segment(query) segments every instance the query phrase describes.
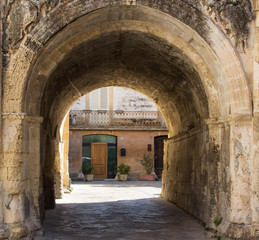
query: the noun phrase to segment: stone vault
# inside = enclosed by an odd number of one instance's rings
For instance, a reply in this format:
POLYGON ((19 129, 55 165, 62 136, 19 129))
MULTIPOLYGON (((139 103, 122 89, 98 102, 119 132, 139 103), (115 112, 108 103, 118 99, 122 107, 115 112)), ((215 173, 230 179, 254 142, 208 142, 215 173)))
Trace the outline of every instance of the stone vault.
POLYGON ((154 1, 138 0, 52 0, 6 0, 1 2, 1 81, 0 130, 1 134, 0 185, 0 238, 31 238, 41 230, 41 221, 44 217, 44 209, 55 207, 55 196, 54 179, 56 179, 54 167, 59 156, 59 146, 61 141, 60 128, 67 111, 80 97, 97 88, 108 86, 118 86, 130 88, 144 94, 156 103, 166 122, 169 132, 169 138, 165 144, 165 150, 162 196, 182 208, 225 236, 246 239, 257 235, 259 231, 258 197, 259 185, 258 129, 259 43, 258 1, 234 0, 209 1, 205 0, 158 0, 154 1), (216 228, 214 221, 218 218, 223 218, 222 224, 216 228))

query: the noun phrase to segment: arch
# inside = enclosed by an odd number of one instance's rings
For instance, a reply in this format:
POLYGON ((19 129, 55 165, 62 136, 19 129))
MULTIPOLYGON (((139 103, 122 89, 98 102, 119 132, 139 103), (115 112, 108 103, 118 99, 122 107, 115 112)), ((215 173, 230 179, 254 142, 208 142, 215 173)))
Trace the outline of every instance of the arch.
MULTIPOLYGON (((194 158, 201 159, 201 166, 206 163, 206 158, 210 156, 205 143, 209 137, 205 120, 222 118, 230 114, 251 113, 249 89, 244 74, 233 48, 215 26, 212 33, 214 41, 209 44, 192 29, 176 19, 162 13, 145 7, 121 6, 115 6, 98 10, 80 18, 55 35, 49 44, 44 47, 33 68, 29 77, 23 108, 29 115, 42 115, 45 120, 43 128, 48 130, 48 123, 51 130, 48 134, 54 139, 62 119, 72 103, 85 94, 99 87, 116 86, 128 87, 143 93, 157 104, 167 123, 170 141, 167 143, 168 159, 172 159, 178 149, 194 148, 190 153, 184 153, 177 156, 178 160, 168 168, 176 168, 181 161, 185 161, 186 166, 192 162, 198 170, 198 163, 194 158), (232 58, 234 63, 228 64, 223 56, 227 53, 232 58), (199 156, 199 152, 204 152, 204 156, 199 156)), ((183 198, 183 204, 177 198, 181 187, 178 186, 181 181, 191 181, 184 176, 180 176, 174 185, 176 197, 164 192, 165 195, 199 218, 203 219, 210 214, 210 206, 214 204, 206 200, 206 194, 201 190, 193 190, 197 187, 192 185, 191 198, 186 194, 183 198), (205 200, 204 209, 197 208, 189 202, 194 200, 198 206, 205 200)), ((201 179, 208 179, 207 175, 200 168, 201 179)), ((170 171, 164 175, 164 179, 170 178, 170 171)), ((164 191, 169 187, 163 186, 164 191)), ((50 158, 44 161, 52 161, 50 158)), ((203 184, 209 184, 204 180, 203 184)), ((186 171, 190 171, 187 166, 186 171)))
MULTIPOLYGON (((251 113, 251 102, 250 95, 245 76, 233 48, 215 26, 212 30, 214 42, 209 45, 195 32, 186 25, 171 17, 159 12, 154 15, 154 10, 144 7, 139 7, 125 6, 124 8, 118 7, 108 8, 96 11, 83 17, 72 23, 55 36, 50 45, 47 45, 38 59, 31 74, 27 89, 39 89, 42 94, 45 86, 48 78, 65 56, 69 52, 82 43, 98 37, 109 32, 130 31, 139 32, 152 35, 164 40, 176 48, 192 62, 194 70, 198 72, 208 100, 210 118, 218 118, 229 114, 242 112, 251 113), (234 63, 228 64, 225 61, 225 54, 233 56, 234 63), (126 8, 128 15, 122 15, 126 8), (109 19, 111 14, 113 19, 109 19), (80 32, 80 28, 85 30, 80 32), (134 24, 130 23, 134 20, 134 24), (213 64, 209 63, 213 60, 213 64)), ((35 91, 29 93, 24 102, 23 111, 27 112, 31 115, 38 115, 41 103, 41 96, 35 91)), ((87 92, 80 93, 74 89, 73 97, 76 99, 87 92)), ((212 23, 208 22, 209 26, 212 28, 212 23)), ((116 76, 116 72, 110 74, 116 76)), ((133 75, 130 71, 129 75, 133 75)))
MULTIPOLYGON (((38 63, 34 64, 33 70, 23 71, 25 67, 30 67, 33 62, 33 53, 28 49, 21 47, 15 55, 20 57, 21 61, 16 57, 11 59, 10 68, 14 67, 15 71, 7 72, 7 79, 14 79, 14 74, 24 81, 17 81, 23 85, 16 87, 16 96, 25 97, 24 93, 30 88, 39 90, 45 87, 38 84, 32 86, 30 80, 26 88, 26 74, 31 71, 30 77, 34 83, 38 82, 42 83, 61 59, 68 52, 76 45, 102 33, 119 30, 134 30, 149 33, 165 40, 177 47, 194 62, 203 82, 209 101, 211 117, 217 117, 220 115, 237 114, 242 112, 251 113, 251 97, 246 78, 239 60, 234 49, 226 37, 208 19, 206 23, 210 31, 206 35, 210 35, 210 42, 207 42, 192 29, 181 22, 162 12, 152 10, 145 7, 124 6, 127 10, 128 15, 122 15, 123 10, 119 7, 114 6, 112 12, 111 8, 102 9, 87 15, 70 24, 60 32, 56 34, 51 43, 41 50, 40 57, 36 58, 38 63), (233 61, 230 65, 228 61, 229 55, 233 61), (84 28, 80 35, 78 32, 80 27, 84 28), (22 63, 24 67, 18 67, 22 63), (34 76, 40 72, 40 76, 34 76), (118 14, 112 15, 115 11, 118 14), (98 15, 98 20, 94 17, 98 15), (112 19, 108 19, 111 14, 112 19), (134 25, 130 23, 134 20, 134 25), (219 102, 221 107, 217 106, 219 102), (44 63, 41 59, 45 59, 44 63), (210 64, 211 60, 214 64, 210 64), (42 69, 38 69, 40 65, 42 69)), ((28 103, 27 96, 22 109, 24 111, 28 103)), ((30 101, 39 104, 39 100, 32 99, 30 101)), ((20 107, 18 103, 14 108, 20 107)), ((30 111, 33 116, 36 113, 30 111)))
MULTIPOLYGON (((38 140, 42 142, 40 157, 33 152, 31 156, 40 161, 41 170, 47 172, 52 169, 55 152, 55 143, 58 139, 57 132, 66 113, 73 103, 83 95, 99 87, 112 86, 128 87, 143 93, 156 103, 163 115, 169 130, 169 140, 166 144, 167 171, 163 177, 163 194, 199 218, 209 222, 209 226, 213 226, 213 219, 218 213, 225 214, 227 219, 231 219, 229 211, 225 211, 223 203, 216 209, 217 199, 222 197, 214 180, 221 182, 220 177, 227 178, 218 168, 218 164, 222 158, 216 142, 222 137, 220 127, 215 130, 208 129, 207 122, 225 118, 230 115, 241 114, 251 115, 252 111, 251 98, 248 83, 237 54, 229 40, 214 24, 211 20, 185 2, 177 1, 189 17, 188 9, 192 7, 192 14, 200 20, 200 24, 188 22, 173 9, 162 8, 162 0, 158 11, 152 3, 148 8, 143 0, 136 7, 117 4, 110 6, 102 1, 89 1, 89 5, 82 11, 77 11, 82 4, 75 0, 72 8, 64 3, 52 11, 50 16, 42 19, 22 42, 18 50, 12 55, 5 76, 7 87, 4 92, 3 111, 7 113, 22 113, 31 117, 40 116, 44 118, 38 140), (179 175, 175 181, 170 177, 173 168, 178 170, 179 175), (68 8, 72 10, 68 17, 59 13, 68 8), (181 166, 185 168, 188 174, 180 173, 181 166), (174 191, 167 191, 174 186, 174 191), (59 19, 53 18, 56 13, 59 19), (17 79, 17 84, 12 83, 17 79), (213 178, 208 177, 213 173, 213 178)), ((46 185, 45 197, 50 194, 50 205, 54 205, 52 192, 47 191, 53 188, 53 175, 43 175, 46 185)), ((42 197, 43 191, 39 186, 39 196, 34 193, 34 200, 42 197)), ((222 181, 222 185, 227 184, 225 191, 230 184, 222 181)), ((40 213, 42 207, 36 204, 40 213)), ((228 141, 226 148, 231 145, 228 141)))

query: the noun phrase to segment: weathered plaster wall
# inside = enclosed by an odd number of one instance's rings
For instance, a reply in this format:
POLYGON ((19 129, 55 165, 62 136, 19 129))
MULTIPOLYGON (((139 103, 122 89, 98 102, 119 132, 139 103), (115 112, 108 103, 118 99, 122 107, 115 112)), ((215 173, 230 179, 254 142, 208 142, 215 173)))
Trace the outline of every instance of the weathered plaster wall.
POLYGON ((138 130, 136 131, 124 130, 115 131, 117 130, 110 131, 106 130, 89 130, 85 131, 81 130, 70 130, 70 135, 69 164, 69 170, 71 178, 77 178, 78 174, 81 170, 82 160, 82 138, 84 135, 97 134, 105 134, 115 136, 117 137, 117 166, 121 163, 125 163, 131 166, 130 176, 138 179, 138 175, 141 173, 145 173, 144 167, 140 164, 140 160, 143 159, 143 154, 149 154, 154 157, 154 136, 166 135, 169 133, 166 131, 147 131, 149 130, 142 131, 138 130), (123 148, 127 149, 126 150, 126 156, 121 156, 119 151, 123 148), (152 151, 147 151, 147 144, 151 144, 152 148, 152 151))

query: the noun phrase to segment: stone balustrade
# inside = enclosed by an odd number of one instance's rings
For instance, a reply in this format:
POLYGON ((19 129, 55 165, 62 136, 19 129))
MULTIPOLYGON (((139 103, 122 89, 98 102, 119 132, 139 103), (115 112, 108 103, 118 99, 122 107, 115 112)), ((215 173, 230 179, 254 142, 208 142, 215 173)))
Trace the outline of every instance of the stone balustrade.
POLYGON ((69 114, 70 128, 81 128, 104 127, 158 127, 166 130, 166 125, 160 112, 156 111, 123 111, 119 110, 117 111, 95 110, 71 110, 69 114))

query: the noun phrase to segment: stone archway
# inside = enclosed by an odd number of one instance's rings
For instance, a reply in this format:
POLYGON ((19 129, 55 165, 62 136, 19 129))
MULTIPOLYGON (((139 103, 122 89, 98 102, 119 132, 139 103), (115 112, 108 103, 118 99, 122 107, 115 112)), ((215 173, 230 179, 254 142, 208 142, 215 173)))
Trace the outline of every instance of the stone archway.
POLYGON ((128 6, 127 2, 121 5, 116 3, 108 4, 103 1, 91 1, 79 11, 81 1, 74 1, 71 7, 64 3, 42 9, 42 18, 14 51, 9 56, 9 64, 5 70, 5 86, 3 98, 3 156, 7 163, 4 183, 5 201, 8 207, 3 207, 3 223, 9 224, 12 235, 15 228, 25 235, 40 228, 40 218, 44 216, 44 207, 54 207, 54 177, 52 172, 55 156, 55 146, 59 139, 59 130, 63 117, 75 101, 83 95, 97 88, 107 86, 120 86, 132 88, 146 95, 157 104, 167 123, 169 134, 169 139, 166 144, 165 170, 163 176, 163 197, 175 203, 206 223, 210 227, 214 227, 213 221, 220 216, 225 220, 220 227, 221 232, 238 237, 253 234, 253 220, 250 216, 252 211, 250 204, 252 197, 249 179, 252 168, 250 150, 252 123, 252 110, 250 89, 238 55, 226 36, 200 10, 180 1, 175 5, 183 9, 187 17, 189 11, 200 20, 199 24, 187 20, 174 9, 169 10, 159 1, 159 11, 152 5, 147 7, 145 2, 128 6), (70 12, 66 16, 62 12, 70 12), (235 207, 238 202, 241 206, 235 207))

